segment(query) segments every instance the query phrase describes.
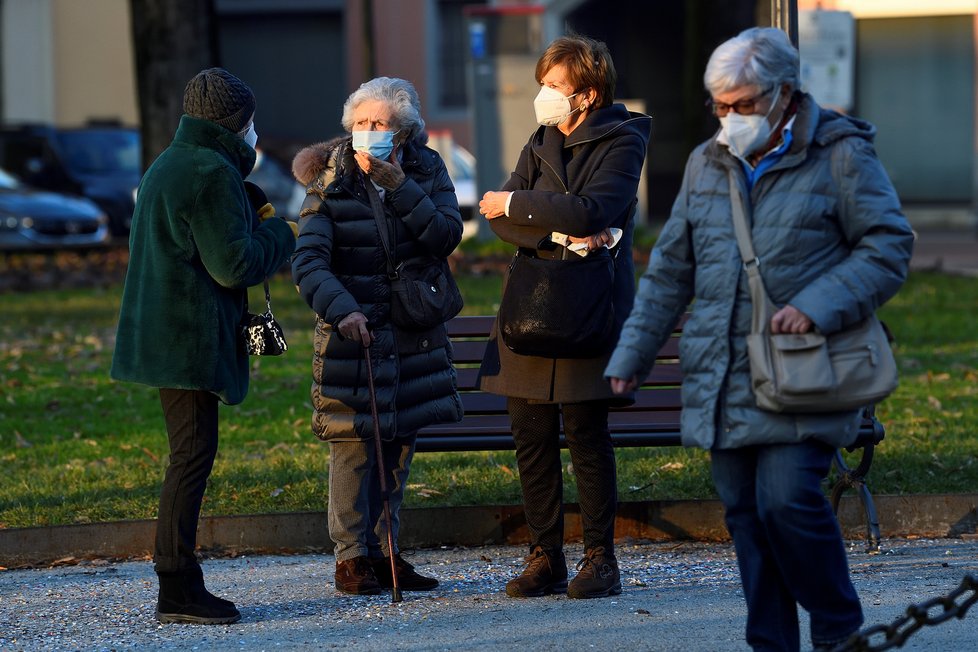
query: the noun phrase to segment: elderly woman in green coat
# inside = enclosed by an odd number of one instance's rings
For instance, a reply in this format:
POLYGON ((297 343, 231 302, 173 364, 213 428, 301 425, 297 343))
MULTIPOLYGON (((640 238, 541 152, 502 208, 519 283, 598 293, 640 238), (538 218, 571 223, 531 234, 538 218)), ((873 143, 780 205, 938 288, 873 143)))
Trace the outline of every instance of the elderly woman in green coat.
POLYGON ((185 86, 184 111, 172 143, 149 168, 141 181, 131 229, 129 262, 123 294, 111 374, 113 378, 158 387, 171 451, 161 494, 153 559, 160 584, 157 618, 162 622, 213 624, 235 622, 241 616, 233 604, 207 592, 195 554, 197 525, 204 491, 218 448, 218 403, 240 404, 248 391, 249 362, 240 328, 247 309, 247 290, 281 268, 295 247, 294 225, 273 217, 270 205, 254 210, 243 182, 255 164, 254 96, 248 86, 225 70, 213 67, 198 74, 185 86))
POLYGON ((769 325, 773 333, 802 333, 814 329, 828 335, 861 321, 894 295, 906 278, 914 238, 895 192, 872 146, 875 129, 866 122, 820 108, 811 96, 799 90, 799 55, 781 30, 755 27, 720 45, 711 56, 703 78, 721 129, 689 156, 681 189, 640 282, 638 296, 605 372, 616 392, 627 392, 645 378, 678 319, 693 304, 679 347, 683 376, 682 442, 710 450, 714 484, 726 510, 726 522, 735 544, 748 611, 746 638, 754 650, 799 650, 798 604, 809 612, 812 646, 828 649, 858 630, 863 620, 859 600, 849 577, 846 554, 838 524, 820 486, 830 467, 835 449, 852 443, 857 435, 860 410, 784 414, 761 410, 753 396, 746 340, 751 328, 752 302, 733 227, 729 171, 733 170, 753 211, 751 236, 765 286, 778 308, 769 325))

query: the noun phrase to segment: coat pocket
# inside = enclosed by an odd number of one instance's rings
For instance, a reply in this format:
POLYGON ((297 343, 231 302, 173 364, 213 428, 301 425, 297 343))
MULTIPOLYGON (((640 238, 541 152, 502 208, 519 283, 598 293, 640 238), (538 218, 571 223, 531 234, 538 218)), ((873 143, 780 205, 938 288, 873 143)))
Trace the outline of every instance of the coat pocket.
POLYGON ((811 332, 800 334, 780 334, 770 335, 772 361, 776 368, 776 376, 779 380, 781 391, 791 394, 804 394, 827 391, 835 385, 835 379, 827 345, 826 338, 818 333, 811 332))

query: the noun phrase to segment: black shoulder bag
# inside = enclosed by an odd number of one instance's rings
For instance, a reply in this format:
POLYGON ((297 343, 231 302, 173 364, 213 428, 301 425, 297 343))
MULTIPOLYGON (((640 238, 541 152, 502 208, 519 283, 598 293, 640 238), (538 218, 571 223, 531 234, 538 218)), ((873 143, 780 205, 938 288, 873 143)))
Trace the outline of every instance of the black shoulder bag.
POLYGON ((381 244, 386 256, 388 277, 391 283, 391 322, 400 328, 411 331, 424 331, 446 322, 458 314, 463 306, 463 299, 446 259, 429 256, 412 258, 395 265, 386 216, 377 190, 369 178, 364 183, 378 229, 381 244))
POLYGON ((563 259, 545 259, 537 257, 533 251, 520 249, 513 259, 498 313, 498 330, 505 345, 517 354, 552 358, 592 358, 607 354, 616 343, 613 338, 615 318, 613 290, 615 274, 615 259, 619 251, 616 246, 613 251, 604 248, 593 251, 582 257, 563 248, 563 259))

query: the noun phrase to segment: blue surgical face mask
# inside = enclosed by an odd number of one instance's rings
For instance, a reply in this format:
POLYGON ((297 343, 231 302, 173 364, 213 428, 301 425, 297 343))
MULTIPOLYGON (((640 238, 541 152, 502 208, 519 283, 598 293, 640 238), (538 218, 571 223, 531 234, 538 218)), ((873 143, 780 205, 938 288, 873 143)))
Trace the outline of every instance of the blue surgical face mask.
POLYGON ((389 159, 394 146, 393 141, 393 136, 399 132, 384 131, 354 130, 352 133, 352 140, 353 148, 357 151, 364 151, 379 159, 386 161, 389 159))

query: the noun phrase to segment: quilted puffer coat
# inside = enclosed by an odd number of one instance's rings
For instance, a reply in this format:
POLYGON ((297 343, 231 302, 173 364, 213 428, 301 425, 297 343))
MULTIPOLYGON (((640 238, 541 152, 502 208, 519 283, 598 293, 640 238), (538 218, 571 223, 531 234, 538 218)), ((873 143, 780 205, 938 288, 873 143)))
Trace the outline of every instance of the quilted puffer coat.
MULTIPOLYGON (((374 341, 370 348, 381 433, 384 440, 413 432, 427 425, 456 422, 462 418, 462 407, 456 384, 451 347, 444 324, 424 332, 408 332, 394 326, 390 320, 390 285, 385 254, 364 184, 365 178, 354 161, 349 137, 307 147, 294 158, 293 173, 309 189, 300 220, 300 232, 292 265, 293 277, 299 291, 318 317, 314 334, 312 400, 314 412, 312 430, 321 439, 334 441, 367 439, 374 436, 363 347, 341 336, 336 327, 341 320, 356 310, 366 315, 374 341)), ((403 146, 401 165, 406 178, 398 188, 386 192, 383 204, 394 229, 396 246, 395 263, 424 254, 447 257, 461 241, 462 224, 454 189, 444 164, 436 152, 415 141, 403 146)))
MULTIPOLYGON (((713 138, 696 148, 688 160, 681 189, 641 279, 635 305, 605 372, 605 377, 644 377, 654 364, 655 355, 695 297, 679 346, 683 377, 682 443, 703 448, 736 448, 754 444, 789 443, 814 438, 837 447, 851 444, 857 433, 860 413, 778 414, 757 409, 751 387, 745 336, 750 331, 751 305, 748 285, 733 230, 728 172, 731 166, 743 175, 742 164, 713 138)), ((767 290, 776 306, 792 305, 810 318, 821 332, 830 334, 865 318, 896 293, 906 278, 914 238, 894 190, 871 145, 876 130, 868 123, 820 108, 809 95, 800 95, 789 149, 778 162, 756 179, 749 196, 753 212, 752 239, 767 290)))

